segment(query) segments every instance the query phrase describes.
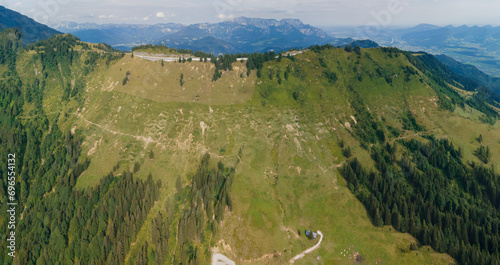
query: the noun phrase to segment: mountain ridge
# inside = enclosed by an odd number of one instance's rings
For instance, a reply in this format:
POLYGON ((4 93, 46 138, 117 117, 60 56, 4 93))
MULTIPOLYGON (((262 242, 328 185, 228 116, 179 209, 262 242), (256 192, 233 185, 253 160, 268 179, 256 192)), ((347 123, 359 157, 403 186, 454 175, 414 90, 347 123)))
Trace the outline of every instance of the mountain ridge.
POLYGON ((0 31, 4 30, 8 28, 12 28, 16 27, 20 30, 23 35, 23 45, 25 46, 34 42, 46 39, 56 34, 62 33, 47 26, 37 22, 33 19, 0 5, 0 31))
POLYGON ((64 22, 56 23, 51 25, 53 28, 62 32, 71 33, 76 32, 81 30, 96 29, 106 29, 123 27, 127 27, 141 29, 152 27, 184 27, 183 24, 171 22, 167 23, 145 24, 124 24, 110 23, 100 24, 91 22, 79 23, 71 21, 62 21, 64 22))
POLYGON ((107 24, 83 23, 81 24, 73 22, 64 22, 56 25, 56 28, 66 33, 70 33, 87 42, 96 43, 106 43, 120 50, 129 50, 135 46, 152 43, 154 43, 158 37, 167 34, 171 34, 179 31, 184 25, 176 23, 160 23, 152 25, 144 24, 115 24, 111 23, 107 24))
POLYGON ((271 19, 251 18, 242 17, 218 23, 203 23, 193 24, 185 27, 178 32, 158 39, 158 43, 179 48, 184 48, 184 46, 191 45, 192 41, 200 37, 204 37, 211 36, 222 40, 231 44, 239 49, 239 52, 263 52, 270 49, 280 47, 282 51, 290 48, 305 47, 316 44, 324 44, 332 39, 323 30, 304 24, 300 20, 294 19, 285 19, 279 20, 271 19))
POLYGON ((335 40, 321 29, 304 23, 298 19, 289 18, 280 20, 256 18, 239 17, 231 20, 215 23, 198 23, 187 25, 175 23, 160 23, 151 25, 145 24, 107 24, 63 22, 52 25, 57 29, 67 33, 71 33, 84 41, 98 43, 104 42, 123 50, 129 50, 135 46, 143 44, 163 44, 176 48, 186 48, 214 53, 251 52, 260 52, 272 49, 283 50, 293 48, 302 48, 317 44, 324 44, 335 40), (210 36, 210 43, 201 44, 199 40, 210 36), (224 45, 233 47, 229 49, 223 49, 224 45))

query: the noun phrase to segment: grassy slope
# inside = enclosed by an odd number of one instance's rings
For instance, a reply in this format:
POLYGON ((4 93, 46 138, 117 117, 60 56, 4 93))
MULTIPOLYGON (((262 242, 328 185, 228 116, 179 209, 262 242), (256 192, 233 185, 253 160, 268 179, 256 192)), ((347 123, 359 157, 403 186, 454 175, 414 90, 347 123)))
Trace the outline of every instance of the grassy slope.
MULTIPOLYGON (((435 253, 422 246, 418 251, 406 252, 413 238, 407 234, 397 233, 388 228, 374 228, 361 204, 351 193, 335 168, 344 160, 337 142, 342 138, 364 165, 371 165, 369 155, 345 127, 356 122, 351 117, 352 88, 358 92, 373 115, 387 125, 402 129, 400 118, 404 110, 410 110, 420 123, 439 137, 448 137, 464 149, 464 159, 479 162, 471 153, 480 145, 474 140, 481 132, 484 143, 491 147, 492 163, 498 168, 500 149, 494 146, 500 142, 499 127, 478 122, 479 113, 472 109, 456 109, 454 113, 441 111, 436 103, 437 97, 425 76, 412 76, 409 82, 405 81, 400 67, 411 65, 401 56, 392 59, 378 49, 363 50, 362 57, 335 48, 320 55, 310 52, 296 56, 296 63, 287 59, 266 64, 261 78, 257 78, 254 71, 249 77, 239 75, 246 72, 245 66, 237 62, 233 71, 224 73, 222 79, 211 83, 212 65, 195 62, 183 64, 159 64, 127 56, 110 67, 101 64, 98 71, 91 74, 87 87, 85 108, 76 110, 74 102, 61 107, 59 96, 63 91, 57 79, 47 83, 44 110, 54 116, 62 108, 63 115, 58 118, 64 131, 75 127, 86 135, 83 154, 93 159, 90 167, 78 180, 78 186, 82 188, 97 184, 100 178, 118 166, 117 172, 131 169, 136 161, 141 164, 139 177, 146 177, 150 172, 164 183, 161 197, 148 218, 165 209, 167 200, 175 189, 175 180, 179 174, 187 184, 186 176, 193 174, 203 153, 209 152, 214 161, 221 160, 228 165, 235 165, 241 148, 241 161, 238 165, 232 191, 234 210, 227 213, 214 242, 217 249, 241 264, 282 264, 313 244, 303 237, 303 229, 321 230, 325 237, 320 249, 305 257, 301 262, 325 264, 349 264, 353 262, 339 253, 345 249, 357 250, 366 262, 372 264, 379 260, 386 264, 447 264, 453 261, 448 255, 435 253), (329 70, 336 72, 339 79, 333 86, 321 75, 324 69, 318 62, 318 56, 324 56, 329 70), (393 86, 388 85, 385 79, 374 74, 379 65, 393 77, 393 86), (267 69, 282 70, 283 84, 279 85, 276 76, 269 80, 267 69), (283 73, 288 65, 304 74, 291 74, 288 80, 283 79, 283 73), (130 82, 123 87, 121 82, 127 70, 131 72, 130 82), (186 81, 182 90, 178 79, 181 71, 186 81), (261 91, 272 91, 267 99, 261 98, 261 91), (159 79, 156 86, 148 80, 148 76, 159 79), (293 99, 292 92, 300 92, 298 100, 293 99), (297 229, 302 230, 302 237, 296 237, 297 229), (153 160, 148 157, 151 150, 154 154, 153 160)), ((33 79, 40 65, 30 63, 30 53, 24 53, 19 63, 23 81, 33 79)), ((150 240, 147 221, 130 253, 136 253, 145 240, 150 240)), ((401 137, 421 139, 415 132, 404 132, 401 137)), ((28 117, 31 107, 28 103, 23 114, 28 117)), ((172 250, 176 242, 170 242, 172 250)))
POLYGON ((211 82, 215 66, 210 63, 190 62, 192 63, 165 63, 162 68, 160 62, 154 63, 138 58, 133 59, 127 56, 109 69, 109 74, 105 81, 105 85, 107 89, 125 93, 159 102, 192 102, 221 105, 228 104, 237 104, 245 102, 251 98, 255 84, 255 73, 249 77, 246 76, 243 63, 235 64, 233 71, 224 73, 225 77, 216 83, 211 82), (126 75, 126 71, 130 71, 129 82, 124 86, 122 82, 126 75), (182 73, 183 75, 183 86, 180 85, 180 79, 182 73))
MULTIPOLYGON (((224 73, 222 80, 212 83, 208 78, 213 70, 207 69, 210 64, 194 63, 182 65, 168 63, 162 69, 160 64, 127 57, 107 70, 96 73, 88 86, 88 98, 84 109, 76 114, 77 126, 86 133, 85 152, 93 159, 91 165, 78 181, 80 187, 94 185, 100 177, 112 170, 114 165, 119 165, 117 172, 131 168, 136 161, 142 164, 139 175, 144 177, 150 172, 164 183, 162 197, 150 215, 164 209, 166 201, 175 189, 175 179, 179 174, 187 184, 186 176, 193 173, 202 154, 208 151, 215 160, 222 160, 225 164, 234 165, 241 147, 242 159, 236 170, 236 177, 232 190, 234 208, 219 226, 219 233, 213 240, 220 251, 239 263, 252 264, 282 264, 314 243, 296 235, 296 231, 308 228, 323 231, 325 238, 320 249, 304 258, 304 263, 337 264, 351 264, 350 260, 339 253, 343 250, 356 249, 368 264, 380 260, 385 264, 447 264, 453 261, 449 256, 428 251, 428 247, 422 247, 417 251, 406 252, 413 238, 407 234, 396 233, 387 227, 379 229, 372 225, 362 205, 350 192, 335 168, 343 159, 337 141, 342 138, 364 165, 370 163, 369 154, 362 149, 346 127, 347 123, 353 124, 350 87, 358 92, 373 115, 387 125, 402 129, 400 118, 405 109, 416 115, 417 121, 439 137, 449 137, 464 149, 464 159, 478 161, 471 153, 479 144, 473 140, 481 132, 486 145, 500 142, 498 127, 479 123, 477 111, 456 109, 455 113, 442 111, 437 104, 437 96, 425 76, 412 76, 409 81, 404 81, 401 66, 411 66, 402 55, 392 59, 379 50, 368 49, 359 59, 357 55, 340 50, 330 50, 321 55, 310 52, 298 56, 295 63, 286 59, 266 64, 261 79, 251 75, 244 86, 239 83, 239 71, 224 73), (144 82, 148 66, 153 72, 167 69, 165 75, 160 75, 166 88, 158 88, 145 84, 148 93, 139 96, 136 91, 144 82), (271 81, 265 70, 271 68, 285 70, 288 64, 304 72, 303 77, 293 74, 279 86, 275 77, 271 81), (223 91, 233 84, 236 90, 228 98, 227 93, 207 93, 193 104, 190 80, 194 88, 204 83, 215 91, 223 91), (339 79, 333 86, 322 77, 323 68, 318 63, 318 56, 326 56, 328 69, 336 72, 339 79), (126 68, 132 72, 131 82, 125 86, 117 85, 111 90, 109 84, 120 81, 126 68), (393 78, 393 85, 388 85, 384 78, 374 74, 379 65, 393 78), (185 70, 186 90, 182 90, 176 79, 180 66, 185 70), (258 91, 273 91, 267 99, 263 99, 258 91), (205 78, 197 77, 196 67, 200 67, 205 78), (295 90, 301 93, 296 102, 291 95, 295 90), (151 149, 155 155, 154 159, 148 159, 151 149), (202 123, 208 126, 203 133, 202 123), (249 85, 245 93, 241 87, 249 85), (161 95, 163 99, 155 99, 155 95, 161 95), (255 92, 250 86, 255 81, 255 92), (249 91, 253 91, 253 98, 248 96, 249 91), (362 75, 361 82, 358 78, 358 71, 362 75)), ((131 251, 135 252, 149 236, 147 227, 142 228, 138 241, 131 251)), ((493 163, 498 167, 499 148, 492 148, 493 163)), ((413 132, 402 132, 405 138, 422 138, 413 132)))

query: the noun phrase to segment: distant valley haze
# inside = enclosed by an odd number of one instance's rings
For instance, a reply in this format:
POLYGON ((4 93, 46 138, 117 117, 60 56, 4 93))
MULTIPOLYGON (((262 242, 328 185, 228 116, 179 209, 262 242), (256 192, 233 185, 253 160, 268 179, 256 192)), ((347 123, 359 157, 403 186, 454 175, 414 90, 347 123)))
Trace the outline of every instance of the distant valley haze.
POLYGON ((500 7, 500 2, 495 0, 480 0, 476 1, 454 0, 317 0, 313 1, 297 0, 284 1, 266 0, 243 1, 239 0, 213 0, 209 1, 197 0, 178 1, 170 0, 119 1, 115 0, 105 0, 101 1, 93 0, 85 1, 63 0, 3 0, 2 5, 33 18, 37 21, 52 26, 64 21, 89 22, 100 24, 112 23, 143 24, 151 24, 172 22, 185 24, 206 23, 214 23, 241 16, 281 19, 286 18, 297 18, 308 24, 319 26, 346 25, 366 25, 375 22, 385 24, 382 26, 413 26, 423 23, 428 23, 442 26, 451 25, 499 25, 498 14, 500 7), (382 16, 379 22, 378 16, 382 16))

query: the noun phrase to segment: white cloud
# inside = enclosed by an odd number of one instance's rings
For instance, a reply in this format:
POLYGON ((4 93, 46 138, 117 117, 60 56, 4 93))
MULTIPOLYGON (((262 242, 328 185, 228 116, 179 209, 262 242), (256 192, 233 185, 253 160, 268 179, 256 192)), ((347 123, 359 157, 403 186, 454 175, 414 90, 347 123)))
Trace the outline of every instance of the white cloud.
POLYGON ((170 18, 178 16, 177 15, 173 13, 157 12, 156 14, 156 18, 165 19, 170 18))
POLYGON ((113 19, 117 17, 114 15, 101 15, 97 17, 100 19, 113 19))
POLYGON ((150 18, 150 16, 147 16, 141 19, 144 21, 148 21, 150 18))
POLYGON ((222 14, 218 14, 216 17, 221 20, 229 20, 234 19, 234 15, 232 14, 228 14, 228 15, 221 13, 222 14))

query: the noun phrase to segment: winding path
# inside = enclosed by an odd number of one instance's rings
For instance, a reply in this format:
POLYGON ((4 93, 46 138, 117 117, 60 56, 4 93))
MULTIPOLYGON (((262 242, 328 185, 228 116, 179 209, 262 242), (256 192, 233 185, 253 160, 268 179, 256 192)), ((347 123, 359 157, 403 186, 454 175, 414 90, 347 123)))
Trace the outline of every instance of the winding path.
POLYGON ((292 264, 297 260, 303 258, 305 255, 310 253, 320 247, 321 241, 322 243, 323 236, 322 232, 318 230, 317 233, 321 236, 320 239, 317 244, 310 248, 309 248, 301 253, 292 258, 289 262, 292 264))
POLYGON ((160 142, 157 140, 152 139, 149 135, 149 137, 134 135, 120 132, 109 129, 101 125, 88 120, 85 118, 79 113, 69 113, 75 115, 79 118, 87 123, 97 127, 112 134, 118 135, 131 137, 139 141, 143 141, 145 144, 145 150, 149 143, 155 143, 159 144, 160 142))

